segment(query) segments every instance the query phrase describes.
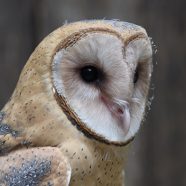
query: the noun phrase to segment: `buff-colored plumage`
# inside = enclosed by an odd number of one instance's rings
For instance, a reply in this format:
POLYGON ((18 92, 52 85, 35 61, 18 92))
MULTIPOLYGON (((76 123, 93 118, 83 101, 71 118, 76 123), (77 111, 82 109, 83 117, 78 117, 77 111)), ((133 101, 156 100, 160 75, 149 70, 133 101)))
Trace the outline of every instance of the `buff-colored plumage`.
MULTIPOLYGON (((149 47, 150 43, 144 29, 138 26, 117 21, 84 21, 66 25, 54 31, 41 42, 30 57, 22 72, 16 88, 10 100, 2 110, 0 125, 0 184, 7 185, 14 182, 10 179, 5 179, 5 175, 14 177, 17 173, 13 173, 12 167, 17 170, 21 170, 21 164, 28 162, 35 158, 36 161, 47 160, 50 162, 50 171, 38 176, 38 183, 34 182, 33 179, 26 179, 25 183, 30 183, 30 185, 47 185, 53 184, 57 186, 68 185, 69 180, 71 186, 84 185, 82 186, 105 185, 124 185, 124 168, 126 148, 123 142, 121 144, 114 142, 109 144, 108 139, 102 139, 92 136, 95 134, 89 133, 89 129, 81 129, 80 131, 74 122, 81 123, 80 119, 73 115, 74 111, 59 94, 57 96, 57 91, 53 81, 53 58, 60 49, 65 47, 72 46, 77 42, 76 38, 85 37, 89 32, 96 33, 114 34, 123 42, 127 45, 130 41, 144 39, 149 47), (8 127, 4 133, 3 127, 8 127), (73 122, 68 118, 73 117, 73 122), (88 136, 84 133, 88 131, 88 136)), ((140 88, 143 92, 142 96, 144 100, 142 106, 143 111, 148 90, 149 82, 140 88)), ((149 77, 150 79, 151 70, 149 70, 149 77)))

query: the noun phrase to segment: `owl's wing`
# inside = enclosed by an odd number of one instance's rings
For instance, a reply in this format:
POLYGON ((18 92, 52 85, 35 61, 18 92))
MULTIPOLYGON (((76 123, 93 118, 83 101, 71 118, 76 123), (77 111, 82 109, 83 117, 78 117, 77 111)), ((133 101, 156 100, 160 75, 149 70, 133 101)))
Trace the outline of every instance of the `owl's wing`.
POLYGON ((68 186, 70 181, 71 173, 71 169, 70 165, 59 149, 55 147, 45 147, 41 148, 36 148, 24 149, 13 151, 7 155, 3 156, 0 156, 0 186, 25 186, 27 185, 32 186, 40 185, 38 186, 53 186, 51 185, 60 186, 68 186))

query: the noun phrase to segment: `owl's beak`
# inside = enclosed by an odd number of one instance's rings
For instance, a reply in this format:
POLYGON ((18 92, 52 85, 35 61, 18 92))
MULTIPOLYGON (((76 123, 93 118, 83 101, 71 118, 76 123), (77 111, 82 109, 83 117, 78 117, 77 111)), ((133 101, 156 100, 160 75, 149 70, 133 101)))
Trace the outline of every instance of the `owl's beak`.
POLYGON ((118 125, 123 131, 126 136, 129 131, 130 127, 130 115, 129 106, 128 102, 124 101, 113 101, 109 99, 109 98, 105 96, 101 96, 101 99, 105 105, 111 113, 114 118, 116 118, 118 125))

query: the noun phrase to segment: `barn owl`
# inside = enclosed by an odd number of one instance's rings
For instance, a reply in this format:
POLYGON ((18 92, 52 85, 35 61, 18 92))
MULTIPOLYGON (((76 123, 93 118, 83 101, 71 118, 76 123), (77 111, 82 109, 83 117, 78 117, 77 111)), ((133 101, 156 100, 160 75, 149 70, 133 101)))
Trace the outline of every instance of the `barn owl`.
POLYGON ((142 27, 130 23, 113 20, 93 20, 91 21, 83 21, 67 24, 56 30, 44 39, 35 50, 28 60, 21 74, 15 90, 9 101, 4 107, 0 113, 0 185, 7 186, 23 186, 27 185, 32 186, 38 185, 57 186, 85 186, 104 185, 117 186, 124 185, 124 175, 127 144, 133 140, 140 127, 144 115, 152 69, 152 50, 150 41, 146 32, 142 27))

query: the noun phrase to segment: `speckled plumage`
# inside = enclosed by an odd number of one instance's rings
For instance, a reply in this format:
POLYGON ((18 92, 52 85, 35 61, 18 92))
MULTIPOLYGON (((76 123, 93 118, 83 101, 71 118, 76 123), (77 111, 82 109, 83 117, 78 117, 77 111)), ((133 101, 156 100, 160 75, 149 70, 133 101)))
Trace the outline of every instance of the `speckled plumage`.
MULTIPOLYGON (((124 185, 124 170, 125 158, 127 147, 122 143, 111 142, 95 136, 83 124, 81 127, 81 120, 73 115, 73 109, 66 106, 63 97, 59 96, 53 81, 52 68, 54 55, 62 48, 72 46, 81 38, 87 36, 89 32, 95 33, 99 32, 103 33, 113 34, 120 38, 125 44, 129 44, 131 41, 144 39, 149 48, 150 42, 146 33, 143 28, 133 24, 116 21, 97 20, 99 21, 86 21, 68 24, 54 31, 41 42, 30 57, 22 72, 16 88, 8 103, 4 107, 0 116, 0 164, 5 164, 4 168, 0 168, 0 184, 9 185, 12 175, 11 171, 6 166, 14 164, 15 169, 20 171, 24 170, 21 164, 27 162, 26 166, 31 162, 50 162, 50 167, 47 163, 47 170, 43 174, 38 176, 38 182, 31 178, 32 183, 36 182, 36 185, 54 185, 58 186, 68 185, 70 179, 70 186, 75 186, 80 185, 84 186, 105 185, 119 186, 124 185), (63 167, 60 172, 56 171, 53 167, 59 167, 63 167), (5 175, 10 177, 5 179, 5 175)), ((141 88, 142 94, 140 94, 143 99, 142 110, 145 108, 145 102, 148 90, 150 75, 146 83, 141 88)), ((35 163, 35 173, 38 170, 37 163, 35 163)), ((146 73, 142 74, 146 79, 146 73)), ((151 68, 151 63, 149 63, 149 69, 151 68)), ((142 118, 140 114, 140 123, 142 118)))

